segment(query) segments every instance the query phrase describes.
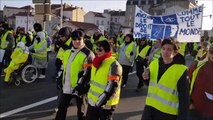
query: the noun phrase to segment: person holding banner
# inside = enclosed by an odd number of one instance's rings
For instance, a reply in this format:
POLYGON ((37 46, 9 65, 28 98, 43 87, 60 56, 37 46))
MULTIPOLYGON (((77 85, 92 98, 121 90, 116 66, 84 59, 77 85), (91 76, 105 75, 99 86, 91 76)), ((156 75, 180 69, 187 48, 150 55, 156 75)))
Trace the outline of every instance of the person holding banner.
POLYGON ((177 63, 176 59, 174 59, 174 56, 178 50, 176 44, 173 40, 169 39, 164 39, 161 45, 161 57, 151 62, 150 66, 149 64, 149 69, 145 69, 143 74, 142 75, 145 80, 149 80, 149 84, 148 91, 146 99, 146 103, 142 117, 142 120, 186 120, 187 118, 187 114, 189 103, 189 85, 186 75, 187 77, 187 67, 184 65, 177 63))

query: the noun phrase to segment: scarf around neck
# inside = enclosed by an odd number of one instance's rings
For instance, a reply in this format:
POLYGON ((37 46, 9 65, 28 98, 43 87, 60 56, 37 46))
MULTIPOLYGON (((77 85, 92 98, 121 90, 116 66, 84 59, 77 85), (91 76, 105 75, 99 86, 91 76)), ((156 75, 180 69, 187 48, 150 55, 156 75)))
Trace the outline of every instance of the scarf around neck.
POLYGON ((101 56, 96 55, 93 61, 93 65, 97 70, 101 65, 102 61, 103 61, 107 58, 111 57, 112 56, 112 52, 109 52, 101 56))

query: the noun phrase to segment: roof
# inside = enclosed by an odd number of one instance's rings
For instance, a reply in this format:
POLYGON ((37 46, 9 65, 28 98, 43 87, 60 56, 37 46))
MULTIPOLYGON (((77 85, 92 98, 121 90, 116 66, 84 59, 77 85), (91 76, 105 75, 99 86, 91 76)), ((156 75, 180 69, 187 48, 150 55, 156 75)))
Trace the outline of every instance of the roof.
POLYGON ((21 7, 19 8, 22 9, 31 9, 29 10, 34 9, 32 6, 28 5, 27 6, 21 7))
POLYGON ((105 18, 102 13, 96 12, 91 12, 93 13, 95 17, 100 17, 105 18))
POLYGON ((76 27, 81 28, 86 31, 93 29, 98 29, 98 26, 94 25, 96 24, 82 22, 68 21, 66 22, 68 22, 75 26, 78 26, 76 27))
POLYGON ((71 11, 77 9, 77 7, 71 7, 67 8, 64 8, 63 11, 71 11))
POLYGON ((112 16, 125 16, 125 11, 111 11, 108 13, 112 16))
POLYGON ((3 7, 10 9, 28 9, 26 8, 35 9, 33 7, 29 5, 23 7, 17 8, 19 7, 6 6, 6 5, 3 7))

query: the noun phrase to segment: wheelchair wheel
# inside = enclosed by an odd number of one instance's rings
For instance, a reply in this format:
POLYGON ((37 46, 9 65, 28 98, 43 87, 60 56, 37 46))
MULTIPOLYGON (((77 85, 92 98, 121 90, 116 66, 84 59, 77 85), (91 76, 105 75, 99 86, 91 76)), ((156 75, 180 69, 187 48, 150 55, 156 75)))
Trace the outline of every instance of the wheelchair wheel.
POLYGON ((26 83, 31 83, 35 81, 38 75, 38 71, 36 67, 32 65, 28 65, 24 67, 21 73, 22 80, 26 83))

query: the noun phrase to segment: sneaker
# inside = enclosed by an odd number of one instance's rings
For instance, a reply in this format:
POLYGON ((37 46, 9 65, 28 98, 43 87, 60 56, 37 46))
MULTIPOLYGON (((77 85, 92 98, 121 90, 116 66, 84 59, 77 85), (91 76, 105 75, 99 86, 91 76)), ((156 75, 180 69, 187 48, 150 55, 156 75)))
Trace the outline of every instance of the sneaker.
POLYGON ((44 79, 46 76, 41 74, 38 78, 40 79, 44 79))

